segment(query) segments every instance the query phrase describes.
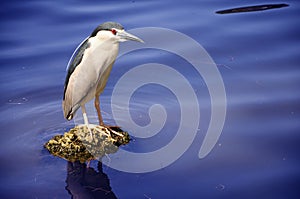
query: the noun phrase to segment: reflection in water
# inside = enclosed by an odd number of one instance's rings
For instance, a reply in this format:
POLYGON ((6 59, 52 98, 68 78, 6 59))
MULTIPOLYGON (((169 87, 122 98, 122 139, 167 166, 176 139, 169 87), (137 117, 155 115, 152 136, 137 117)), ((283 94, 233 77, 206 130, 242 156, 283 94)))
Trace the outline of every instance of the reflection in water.
POLYGON ((251 6, 243 7, 228 9, 224 10, 216 11, 217 14, 228 14, 235 13, 246 12, 261 11, 271 9, 280 8, 290 6, 287 4, 265 4, 267 5, 263 5, 251 6))
POLYGON ((90 198, 102 198, 115 199, 117 198, 113 192, 110 186, 108 177, 104 172, 103 174, 102 164, 99 160, 97 165, 98 172, 91 168, 87 168, 87 164, 77 161, 73 163, 68 161, 67 168, 67 177, 66 181, 67 185, 66 188, 73 198, 87 199, 90 198))
POLYGON ((85 199, 88 198, 116 198, 110 187, 108 178, 102 169, 102 163, 98 161, 98 172, 87 166, 84 162, 96 159, 101 159, 106 154, 114 153, 118 151, 118 147, 129 143, 129 136, 127 132, 124 132, 120 129, 116 127, 112 128, 108 128, 95 125, 95 127, 89 129, 85 126, 77 126, 73 128, 68 132, 65 132, 64 135, 56 135, 43 146, 53 155, 68 160, 67 171, 66 188, 73 198, 85 199), (90 135, 92 133, 92 138, 90 135))

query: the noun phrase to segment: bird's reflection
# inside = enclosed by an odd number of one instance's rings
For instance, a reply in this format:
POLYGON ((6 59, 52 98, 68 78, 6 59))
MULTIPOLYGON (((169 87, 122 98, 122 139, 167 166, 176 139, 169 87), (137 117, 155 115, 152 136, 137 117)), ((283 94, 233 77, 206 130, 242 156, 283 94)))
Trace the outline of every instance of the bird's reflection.
POLYGON ((99 160, 97 166, 98 172, 94 169, 90 167, 88 169, 86 164, 78 161, 73 163, 68 161, 67 168, 67 177, 66 182, 67 184, 66 189, 72 197, 72 198, 85 199, 100 198, 115 199, 117 198, 111 189, 108 177, 103 171, 102 164, 99 160))

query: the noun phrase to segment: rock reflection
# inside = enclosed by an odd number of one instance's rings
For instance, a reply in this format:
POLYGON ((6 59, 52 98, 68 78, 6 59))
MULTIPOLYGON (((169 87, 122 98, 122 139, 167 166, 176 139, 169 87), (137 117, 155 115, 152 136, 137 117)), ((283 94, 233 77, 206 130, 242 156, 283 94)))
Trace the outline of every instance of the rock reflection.
POLYGON ((67 167, 67 177, 66 182, 67 184, 66 189, 72 197, 78 199, 106 198, 111 199, 116 197, 110 186, 108 176, 103 172, 102 163, 98 160, 97 171, 93 168, 87 166, 85 162, 89 162, 96 159, 100 160, 104 155, 109 154, 116 153, 121 145, 125 145, 129 143, 130 139, 129 134, 123 131, 118 127, 108 127, 93 125, 95 126, 89 128, 85 126, 77 126, 64 133, 63 135, 56 135, 43 145, 52 155, 68 160, 67 167))
POLYGON ((109 179, 107 175, 103 171, 102 164, 99 160, 97 166, 98 172, 94 168, 88 167, 85 163, 81 163, 78 161, 74 162, 68 162, 67 167, 67 177, 66 182, 67 184, 66 189, 73 198, 85 199, 100 198, 115 199, 117 198, 111 189, 109 179))

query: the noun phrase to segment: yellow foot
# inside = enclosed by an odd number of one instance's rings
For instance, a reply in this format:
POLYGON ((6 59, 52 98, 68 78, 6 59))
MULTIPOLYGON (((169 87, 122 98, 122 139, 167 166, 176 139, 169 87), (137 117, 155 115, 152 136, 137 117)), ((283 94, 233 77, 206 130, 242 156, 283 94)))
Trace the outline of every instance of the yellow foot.
POLYGON ((87 124, 81 124, 83 125, 78 125, 78 127, 87 127, 90 133, 92 140, 93 138, 93 131, 95 131, 101 134, 105 134, 108 137, 112 137, 111 133, 115 134, 119 136, 123 137, 124 135, 118 132, 123 131, 117 126, 101 125, 90 124, 86 125, 87 124))

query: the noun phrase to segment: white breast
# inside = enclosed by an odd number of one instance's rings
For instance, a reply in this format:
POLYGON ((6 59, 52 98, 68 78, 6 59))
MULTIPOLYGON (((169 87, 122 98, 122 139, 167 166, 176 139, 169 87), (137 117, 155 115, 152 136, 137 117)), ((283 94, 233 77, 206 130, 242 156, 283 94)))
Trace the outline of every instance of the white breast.
MULTIPOLYGON (((76 95, 77 99, 73 99, 76 103, 84 104, 86 103, 95 97, 96 92, 98 85, 102 85, 102 88, 100 90, 102 92, 105 86, 108 79, 109 73, 106 72, 111 70, 112 64, 115 60, 117 56, 118 52, 119 44, 118 42, 114 42, 110 40, 103 41, 96 37, 94 37, 89 39, 91 46, 87 48, 85 53, 81 62, 76 69, 70 80, 73 79, 74 83, 74 90, 77 94, 81 93, 80 95, 76 95), (80 76, 80 78, 77 77, 80 76)), ((99 92, 99 87, 97 91, 99 92)))

